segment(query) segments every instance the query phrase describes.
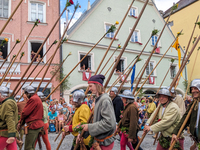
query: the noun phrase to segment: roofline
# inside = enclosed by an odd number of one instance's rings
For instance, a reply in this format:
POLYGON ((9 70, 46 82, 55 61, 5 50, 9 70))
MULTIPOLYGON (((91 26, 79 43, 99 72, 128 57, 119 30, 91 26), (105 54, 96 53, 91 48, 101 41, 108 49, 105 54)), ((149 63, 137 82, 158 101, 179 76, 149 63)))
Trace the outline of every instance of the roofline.
MULTIPOLYGON (((195 0, 197 1, 194 1, 188 4, 181 8, 174 11, 172 15, 176 13, 177 12, 178 12, 188 6, 198 1, 199 0, 195 0)), ((165 18, 169 16, 169 12, 166 16, 164 15, 163 14, 163 18, 165 18)), ((180 2, 181 1, 177 2, 176 4, 180 2)), ((171 9, 173 7, 168 8, 171 9)))

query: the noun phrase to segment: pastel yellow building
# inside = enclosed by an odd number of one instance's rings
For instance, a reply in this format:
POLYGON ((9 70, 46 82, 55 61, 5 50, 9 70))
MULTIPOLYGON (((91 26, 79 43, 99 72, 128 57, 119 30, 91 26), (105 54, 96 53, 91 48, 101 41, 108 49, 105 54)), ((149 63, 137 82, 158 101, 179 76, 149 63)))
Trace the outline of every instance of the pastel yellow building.
MULTIPOLYGON (((183 50, 187 48, 195 23, 197 19, 198 15, 200 15, 200 10, 199 12, 200 5, 200 1, 198 0, 180 0, 178 3, 178 8, 171 16, 168 24, 170 27, 174 35, 175 35, 182 30, 183 30, 184 35, 180 36, 179 41, 180 44, 183 50)), ((192 80, 196 78, 200 78, 200 68, 199 70, 200 59, 197 59, 196 63, 195 63, 195 58, 197 54, 197 50, 199 46, 200 48, 200 42, 199 42, 195 50, 190 58, 189 64, 187 66, 188 75, 188 79, 192 78, 190 79, 192 80), (194 72, 191 74, 194 63, 196 64, 195 65, 194 72)), ((196 37, 200 35, 200 29, 198 25, 197 24, 193 37, 196 37)), ((164 14, 163 16, 165 19, 165 21, 168 17, 171 9, 170 7, 164 14)), ((192 38, 192 40, 190 44, 189 51, 190 51, 193 45, 194 38, 192 38)), ((200 22, 200 17, 199 20, 198 22, 200 22)), ((200 55, 199 53, 198 58, 200 55)))

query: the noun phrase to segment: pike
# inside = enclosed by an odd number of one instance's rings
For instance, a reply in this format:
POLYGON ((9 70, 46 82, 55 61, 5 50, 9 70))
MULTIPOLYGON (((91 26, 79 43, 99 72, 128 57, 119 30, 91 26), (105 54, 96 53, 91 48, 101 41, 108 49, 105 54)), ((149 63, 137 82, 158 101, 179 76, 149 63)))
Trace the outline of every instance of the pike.
POLYGON ((1 35, 8 24, 12 18, 13 16, 16 12, 23 1, 24 0, 21 0, 18 4, 17 6, 12 13, 8 19, 3 27, 0 32, 0 36, 1 35))
MULTIPOLYGON (((53 58, 56 54, 56 53, 61 45, 63 40, 64 41, 65 41, 64 36, 65 38, 65 33, 66 33, 71 22, 78 8, 79 4, 78 3, 75 7, 75 9, 71 18, 67 26, 64 31, 62 36, 56 49, 54 53, 53 54, 53 58)), ((51 64, 53 60, 52 58, 50 61, 50 62, 47 67, 45 73, 44 73, 42 78, 36 90, 36 93, 38 91, 42 83, 47 72, 48 71, 51 64)))
POLYGON ((21 41, 17 42, 17 40, 15 44, 9 53, 6 57, 5 59, 0 67, 0 70, 2 68, 5 63, 12 52, 18 43, 21 43, 19 42, 21 41))
MULTIPOLYGON (((173 12, 173 10, 177 9, 178 5, 174 5, 172 8, 167 20, 165 23, 165 24, 157 41, 152 51, 153 52, 155 49, 158 43, 158 41, 159 41, 162 34, 168 22, 170 17, 173 12)), ((142 75, 143 75, 148 63, 147 63, 144 68, 142 73, 141 74, 141 75, 133 91, 133 95, 134 94, 139 83, 142 77, 142 75)), ((147 133, 144 133, 142 136, 142 137, 136 147, 135 150, 139 150, 137 149, 139 148, 147 133)), ((152 125, 154 120, 155 120, 156 117, 159 112, 160 108, 161 105, 159 105, 157 110, 154 116, 153 117, 152 122, 151 120, 150 125, 152 125)), ((149 59, 146 61, 149 62, 150 60, 150 56, 149 59)), ((153 53, 151 53, 152 56, 153 53)), ((171 89, 170 90, 171 92, 171 89)))
POLYGON ((149 1, 150 0, 146 0, 146 1, 137 19, 128 37, 119 55, 118 56, 117 61, 114 66, 110 73, 110 74, 104 86, 104 88, 106 88, 115 70, 115 69, 117 66, 120 60, 120 59, 124 52, 128 44, 128 42, 129 42, 131 37, 137 26, 137 24, 138 24, 141 17, 149 1))
POLYGON ((58 18, 50 31, 42 44, 36 54, 27 68, 21 78, 18 82, 13 91, 11 95, 12 96, 13 96, 15 92, 19 86, 19 85, 23 79, 33 63, 36 58, 42 49, 47 40, 53 31, 60 19, 60 18, 67 8, 68 7, 65 7, 62 12, 58 18))
MULTIPOLYGON (((39 61, 40 62, 37 62, 36 66, 34 68, 25 80, 21 85, 19 89, 17 90, 16 95, 19 91, 23 86, 32 74, 38 66, 42 61, 43 59, 50 50, 51 49, 53 45, 57 43, 57 40, 55 40, 48 49, 39 61)), ((30 84, 30 86, 33 82, 34 80, 35 82, 35 80, 39 74, 44 68, 46 65, 48 63, 53 56, 51 56, 45 64, 45 65, 43 65, 42 69, 41 69, 32 81, 30 84)))
MULTIPOLYGON (((173 42, 172 43, 167 50, 162 56, 156 65, 153 69, 149 74, 148 76, 140 87, 136 94, 134 95, 137 96, 137 95, 146 82, 154 71, 160 63, 164 57, 170 49, 174 43, 177 39, 179 35, 177 35, 177 36, 173 42)), ((180 34, 182 32, 181 30, 180 34)))
MULTIPOLYGON (((8 66, 7 70, 4 75, 0 83, 0 86, 2 84, 9 71, 16 60, 21 51, 25 44, 32 32, 35 27, 36 26, 37 26, 38 21, 36 21, 31 30, 26 38, 26 39, 23 43, 15 58, 13 60, 9 67, 8 66)), ((14 94, 14 91, 13 92, 14 94)), ((11 93, 11 95, 12 95, 12 94, 11 93)))

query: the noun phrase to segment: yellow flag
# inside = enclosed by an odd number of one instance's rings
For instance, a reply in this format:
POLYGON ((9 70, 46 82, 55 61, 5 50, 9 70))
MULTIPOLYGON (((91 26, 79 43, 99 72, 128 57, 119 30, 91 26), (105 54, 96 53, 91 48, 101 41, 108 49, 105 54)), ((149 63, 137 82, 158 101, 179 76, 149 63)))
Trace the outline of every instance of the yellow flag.
MULTIPOLYGON (((181 53, 180 46, 178 41, 178 37, 177 39, 172 47, 176 49, 178 52, 178 60, 179 62, 178 61, 179 68, 180 70, 181 62, 181 53)), ((183 76, 181 71, 181 73, 182 78, 183 76)))

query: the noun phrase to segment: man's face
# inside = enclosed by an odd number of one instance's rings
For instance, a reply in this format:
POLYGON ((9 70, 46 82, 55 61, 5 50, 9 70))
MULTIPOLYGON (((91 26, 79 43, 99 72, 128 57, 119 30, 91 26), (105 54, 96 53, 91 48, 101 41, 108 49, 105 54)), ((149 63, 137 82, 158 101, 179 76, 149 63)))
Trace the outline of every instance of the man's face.
POLYGON ((121 99, 122 99, 124 106, 126 103, 126 98, 122 97, 121 99))
POLYGON ((89 85, 89 92, 90 90, 93 94, 97 94, 97 89, 95 84, 91 83, 89 85))
POLYGON ((116 96, 114 92, 115 91, 110 91, 110 97, 114 98, 116 96))
POLYGON ((194 87, 191 88, 192 97, 195 99, 196 98, 200 98, 200 90, 199 92, 198 88, 194 87))
POLYGON ((52 112, 53 115, 55 113, 55 109, 53 109, 52 112))
POLYGON ((69 103, 72 104, 73 100, 73 96, 72 98, 71 96, 70 101, 69 103))
POLYGON ((159 100, 161 104, 163 104, 167 103, 168 100, 168 96, 164 95, 159 95, 159 100))

